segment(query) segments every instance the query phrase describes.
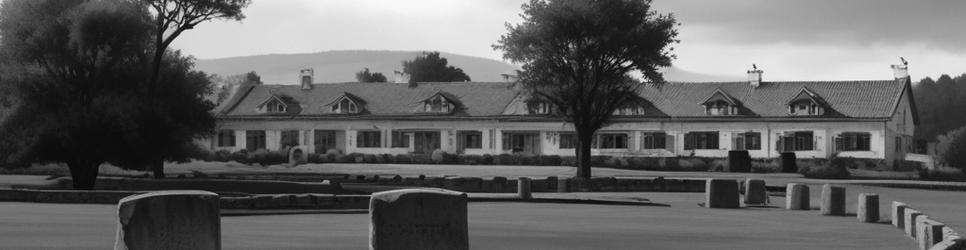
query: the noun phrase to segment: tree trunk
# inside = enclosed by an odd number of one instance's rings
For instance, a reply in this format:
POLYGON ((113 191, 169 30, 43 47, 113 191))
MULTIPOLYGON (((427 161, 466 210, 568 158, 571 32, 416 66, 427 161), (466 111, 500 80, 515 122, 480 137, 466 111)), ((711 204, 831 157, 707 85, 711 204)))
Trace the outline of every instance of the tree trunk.
POLYGON ((67 162, 71 175, 74 190, 93 190, 95 185, 99 169, 100 163, 92 163, 95 161, 79 161, 75 162, 67 162))
POLYGON ((163 158, 158 158, 160 159, 155 160, 150 163, 149 162, 150 167, 153 172, 153 177, 156 179, 163 179, 165 178, 164 167, 164 162, 163 158))
POLYGON ((576 152, 577 173, 576 176, 577 178, 586 179, 590 179, 592 175, 591 172, 591 150, 593 135, 593 131, 588 132, 586 131, 580 131, 579 128, 577 132, 578 140, 577 147, 575 148, 576 152))

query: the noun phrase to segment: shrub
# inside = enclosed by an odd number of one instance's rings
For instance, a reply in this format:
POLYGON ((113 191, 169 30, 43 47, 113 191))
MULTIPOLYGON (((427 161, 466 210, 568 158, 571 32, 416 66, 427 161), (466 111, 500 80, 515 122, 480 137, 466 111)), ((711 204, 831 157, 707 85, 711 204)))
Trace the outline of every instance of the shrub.
POLYGON ((799 172, 807 178, 828 179, 847 179, 851 176, 848 170, 849 166, 855 164, 855 161, 844 158, 835 158, 823 164, 823 163, 816 161, 811 164, 805 165, 799 165, 799 172))
POLYGON ((952 168, 959 169, 965 173, 966 173, 966 150, 966 127, 963 127, 939 136, 936 146, 936 155, 940 163, 952 168))
POLYGON ((432 164, 433 162, 429 155, 425 154, 416 154, 412 156, 413 160, 413 163, 416 164, 432 164))
POLYGON ((777 173, 781 172, 780 160, 772 158, 774 159, 753 159, 751 165, 751 172, 756 173, 777 173))
POLYGON ((446 164, 460 164, 462 163, 459 158, 457 154, 452 154, 443 152, 442 155, 442 159, 441 163, 446 164))
POLYGON ((929 169, 923 168, 919 170, 919 178, 923 180, 938 181, 966 181, 966 173, 958 169, 951 168, 943 168, 929 169))
POLYGON ((412 164, 413 162, 413 158, 411 155, 407 154, 401 154, 393 157, 392 162, 392 163, 401 164, 412 164))
POLYGON ((492 155, 488 154, 484 154, 481 158, 479 163, 485 165, 490 165, 494 163, 494 159, 492 155))
POLYGON ((443 163, 443 157, 445 153, 445 152, 439 149, 437 149, 433 151, 431 155, 431 158, 433 162, 438 164, 443 163))

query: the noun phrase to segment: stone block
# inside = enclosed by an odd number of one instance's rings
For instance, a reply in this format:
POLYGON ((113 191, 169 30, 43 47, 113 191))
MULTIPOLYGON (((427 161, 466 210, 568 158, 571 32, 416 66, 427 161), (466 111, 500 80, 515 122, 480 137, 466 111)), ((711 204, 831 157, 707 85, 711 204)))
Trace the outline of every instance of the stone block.
POLYGON ((909 207, 907 204, 897 201, 893 201, 891 207, 892 207, 891 212, 891 219, 893 226, 894 226, 900 229, 905 229, 904 223, 905 219, 904 218, 904 210, 909 207))
POLYGON ((830 184, 825 184, 822 189, 822 193, 820 210, 822 215, 840 216, 844 216, 846 213, 846 205, 845 188, 840 186, 834 186, 830 184))
POLYGON ((744 183, 744 188, 745 192, 744 201, 745 204, 766 204, 767 200, 767 194, 765 181, 760 179, 747 179, 744 183))
POLYGON ((810 210, 810 197, 809 188, 806 184, 793 183, 789 183, 786 187, 786 209, 791 210, 810 210))
MULTIPOLYGON (((945 224, 928 218, 921 220, 917 220, 917 240, 920 250, 929 250, 935 245, 944 240, 943 233, 943 228, 945 228, 945 224)), ((926 217, 925 215, 920 217, 926 217)))
POLYGON ((463 193, 438 189, 403 189, 376 193, 372 194, 369 205, 370 219, 370 227, 369 248, 375 250, 398 249, 468 249, 467 196, 463 193))
POLYGON ((741 208, 739 203, 740 199, 738 180, 725 179, 708 179, 706 183, 705 194, 706 192, 705 203, 707 208, 741 208))
POLYGON ((263 209, 268 208, 274 208, 273 201, 273 196, 269 195, 257 195, 253 197, 252 196, 253 203, 253 207, 255 208, 259 208, 263 209))
POLYGON ((858 197, 858 201, 857 206, 856 215, 859 221, 869 223, 875 223, 879 221, 879 202, 878 195, 874 193, 861 193, 858 197))
POLYGON ((904 220, 903 225, 904 223, 904 230, 906 235, 910 237, 915 238, 916 232, 916 226, 915 221, 916 223, 916 218, 923 215, 920 211, 908 207, 904 209, 904 214, 903 216, 904 220))
POLYGON ((221 244, 219 198, 217 194, 205 191, 159 191, 126 197, 118 202, 118 223, 114 249, 221 249, 221 244))
POLYGON ((517 183, 517 192, 520 198, 523 199, 530 199, 532 198, 531 187, 531 179, 527 177, 519 177, 517 183))
POLYGON ((294 196, 293 200, 293 204, 295 207, 306 208, 314 208, 315 206, 315 197, 311 195, 307 194, 299 194, 294 196))
POLYGON ((292 205, 292 201, 294 197, 293 195, 289 194, 279 194, 272 197, 272 199, 273 207, 280 208, 284 208, 282 209, 288 208, 292 205))

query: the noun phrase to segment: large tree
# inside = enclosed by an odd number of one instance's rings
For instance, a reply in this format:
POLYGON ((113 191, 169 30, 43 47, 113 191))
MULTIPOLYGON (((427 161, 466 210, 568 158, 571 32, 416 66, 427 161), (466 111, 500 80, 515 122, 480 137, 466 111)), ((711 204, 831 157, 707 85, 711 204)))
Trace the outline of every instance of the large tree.
POLYGON ((145 106, 153 105, 171 111, 161 116, 166 122, 180 124, 170 131, 154 131, 170 137, 158 141, 156 147, 166 149, 177 148, 181 152, 187 152, 193 137, 210 134, 214 123, 209 112, 213 105, 202 97, 211 90, 209 77, 204 73, 191 71, 192 59, 177 52, 164 53, 159 72, 165 88, 154 92, 153 99, 162 101, 151 104, 146 98, 149 82, 154 27, 150 12, 143 2, 120 0, 85 1, 81 0, 6 0, 0 7, 0 52, 7 56, 0 59, 5 67, 0 85, 13 86, 19 102, 17 111, 0 126, 0 134, 6 135, 0 143, 0 161, 23 164, 47 161, 64 162, 69 166, 75 189, 93 189, 100 164, 113 161, 127 168, 139 167, 144 159, 154 159, 156 151, 143 150, 141 143, 149 134, 142 133, 155 124, 145 124, 142 118, 148 110, 145 106))
POLYGON ((402 61, 403 72, 410 76, 409 83, 424 82, 442 82, 465 81, 471 81, 470 77, 465 74, 462 69, 448 65, 447 59, 440 56, 440 52, 424 52, 412 60, 402 61))
POLYGON ((518 77, 520 81, 534 98, 549 101, 565 121, 573 124, 578 140, 575 151, 578 165, 577 178, 591 178, 590 147, 595 132, 610 122, 613 112, 620 107, 634 103, 638 99, 641 83, 628 75, 637 70, 652 84, 661 84, 664 78, 657 68, 670 66, 673 58, 671 44, 677 42, 676 22, 672 15, 659 14, 652 10, 648 0, 532 0, 522 6, 524 22, 517 25, 507 25, 508 33, 502 36, 494 48, 504 51, 504 58, 523 65, 518 77))
POLYGON ((370 72, 369 68, 364 68, 363 70, 356 73, 355 77, 358 82, 386 82, 387 78, 381 73, 377 72, 370 72))
POLYGON ((153 10, 154 27, 153 44, 149 78, 144 97, 148 104, 140 107, 143 109, 139 118, 141 123, 150 126, 143 126, 141 131, 143 135, 141 149, 152 152, 142 154, 152 156, 143 160, 153 170, 155 178, 164 178, 164 172, 163 165, 165 160, 180 160, 188 153, 184 147, 167 147, 167 140, 183 137, 184 121, 170 118, 182 115, 175 113, 178 109, 171 104, 157 97, 159 92, 167 91, 167 80, 161 72, 163 58, 165 57, 171 44, 184 32, 192 29, 201 23, 217 19, 239 21, 245 18, 241 10, 250 4, 251 0, 144 0, 153 10))

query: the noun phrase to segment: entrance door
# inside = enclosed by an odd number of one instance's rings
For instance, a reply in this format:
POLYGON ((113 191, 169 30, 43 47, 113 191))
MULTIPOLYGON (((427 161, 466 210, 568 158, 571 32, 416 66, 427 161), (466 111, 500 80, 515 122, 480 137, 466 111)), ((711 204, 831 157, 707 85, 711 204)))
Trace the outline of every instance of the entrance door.
POLYGON ((539 154, 540 148, 539 133, 508 133, 504 134, 503 141, 504 139, 503 146, 504 150, 509 150, 514 153, 533 154, 539 154))
POLYGON ((332 130, 314 130, 314 139, 315 153, 320 154, 324 154, 330 149, 336 149, 336 131, 332 130))
POLYGON ((431 153, 435 150, 440 148, 440 132, 414 132, 414 153, 431 153))

